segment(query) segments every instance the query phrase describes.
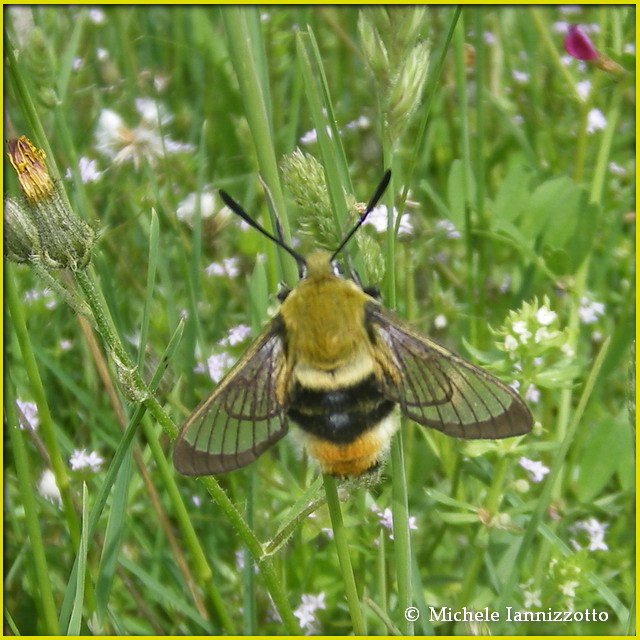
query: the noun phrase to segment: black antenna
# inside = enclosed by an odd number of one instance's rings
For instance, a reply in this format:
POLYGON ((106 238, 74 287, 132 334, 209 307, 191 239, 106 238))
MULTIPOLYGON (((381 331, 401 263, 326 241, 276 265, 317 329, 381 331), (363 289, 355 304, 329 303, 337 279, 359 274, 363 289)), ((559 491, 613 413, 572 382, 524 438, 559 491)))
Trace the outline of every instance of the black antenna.
MULTIPOLYGON (((241 218, 251 226, 256 229, 288 252, 296 261, 300 267, 306 267, 306 260, 299 254, 285 243, 283 239, 274 236, 263 228, 261 225, 251 218, 237 202, 223 190, 219 190, 220 195, 225 204, 241 218)), ((283 234, 278 221, 277 226, 279 235, 283 234)))
POLYGON ((367 217, 376 206, 381 198, 389 183, 391 176, 391 171, 387 170, 383 176, 374 194, 365 211, 353 228, 349 231, 331 257, 331 262, 343 248, 359 228, 365 221, 367 217))

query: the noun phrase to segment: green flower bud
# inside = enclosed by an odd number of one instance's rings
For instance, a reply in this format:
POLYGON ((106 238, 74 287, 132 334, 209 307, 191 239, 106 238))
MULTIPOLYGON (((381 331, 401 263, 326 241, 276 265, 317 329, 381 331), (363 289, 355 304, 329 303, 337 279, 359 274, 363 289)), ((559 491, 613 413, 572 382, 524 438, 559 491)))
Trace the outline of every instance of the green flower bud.
POLYGON ((26 136, 8 141, 9 160, 16 171, 21 188, 25 196, 26 208, 37 231, 40 244, 40 256, 43 266, 50 268, 65 268, 76 270, 86 267, 90 260, 91 252, 95 239, 95 231, 71 211, 66 200, 52 180, 45 163, 45 151, 36 148, 26 136))
POLYGON ((39 238, 37 230, 26 210, 15 199, 7 198, 4 202, 4 254, 10 260, 20 263, 27 263, 32 262, 35 256, 41 253, 39 238))

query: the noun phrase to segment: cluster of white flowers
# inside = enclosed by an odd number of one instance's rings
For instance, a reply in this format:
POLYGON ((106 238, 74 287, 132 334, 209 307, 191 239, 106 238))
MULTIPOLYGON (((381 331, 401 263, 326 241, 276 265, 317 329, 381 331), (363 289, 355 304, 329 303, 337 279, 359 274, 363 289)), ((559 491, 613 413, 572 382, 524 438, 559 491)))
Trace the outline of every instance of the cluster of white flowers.
POLYGON ((96 451, 86 452, 86 448, 79 450, 75 450, 72 454, 69 461, 72 470, 75 471, 83 470, 88 468, 93 472, 99 471, 104 461, 104 460, 96 451))
MULTIPOLYGON (((587 520, 579 521, 573 525, 572 530, 575 532, 582 530, 588 535, 588 551, 597 551, 599 550, 607 551, 609 548, 604 539, 605 534, 608 524, 599 522, 596 518, 591 517, 587 520)), ((579 542, 572 538, 571 542, 576 550, 583 549, 579 542)))
POLYGON ((294 615, 299 621, 300 627, 314 633, 317 622, 316 611, 326 609, 325 594, 323 591, 316 595, 310 594, 303 594, 301 597, 301 604, 293 611, 294 615))
POLYGON ((43 289, 31 289, 26 291, 23 298, 26 303, 30 304, 39 300, 43 300, 45 308, 51 310, 57 307, 57 301, 54 296, 55 296, 54 292, 47 287, 43 289))
POLYGON ((523 601, 524 609, 529 609, 533 607, 542 607, 541 597, 541 593, 540 589, 533 589, 532 587, 534 582, 533 578, 524 583, 520 585, 523 592, 523 601))
POLYGON ((505 337, 504 346, 507 351, 514 351, 518 348, 519 344, 526 345, 533 336, 533 341, 537 344, 553 339, 559 335, 558 330, 550 330, 549 327, 557 318, 557 314, 549 309, 545 304, 536 311, 535 318, 539 326, 537 328, 531 326, 531 323, 524 320, 520 320, 513 322, 512 327, 513 334, 509 334, 505 337), (532 332, 535 328, 535 333, 532 332))
MULTIPOLYGON (((392 541, 394 539, 393 532, 393 514, 391 508, 388 507, 381 511, 374 503, 370 509, 378 516, 380 525, 389 531, 389 537, 392 541)), ((408 526, 410 530, 417 530, 418 528, 415 516, 409 516, 408 526)))
POLYGON ((234 346, 243 342, 248 338, 249 338, 252 332, 250 327, 244 324, 240 324, 230 329, 227 335, 218 342, 219 345, 224 346, 234 346))
POLYGON ((604 315, 606 308, 604 304, 600 302, 594 301, 586 296, 585 296, 581 298, 579 310, 579 315, 582 323, 587 325, 596 323, 599 317, 604 315))
POLYGON ((240 274, 239 262, 239 258, 235 257, 224 258, 222 262, 214 262, 208 265, 205 269, 205 273, 209 276, 220 276, 234 278, 240 274))
MULTIPOLYGON (((225 351, 221 353, 213 354, 207 360, 207 371, 212 381, 216 383, 220 381, 229 368, 234 364, 235 358, 225 351)), ((199 367, 197 370, 200 371, 199 367)))
POLYGON ((551 470, 540 461, 534 461, 523 456, 518 461, 519 465, 526 470, 529 474, 531 481, 537 483, 541 482, 550 471, 551 470))

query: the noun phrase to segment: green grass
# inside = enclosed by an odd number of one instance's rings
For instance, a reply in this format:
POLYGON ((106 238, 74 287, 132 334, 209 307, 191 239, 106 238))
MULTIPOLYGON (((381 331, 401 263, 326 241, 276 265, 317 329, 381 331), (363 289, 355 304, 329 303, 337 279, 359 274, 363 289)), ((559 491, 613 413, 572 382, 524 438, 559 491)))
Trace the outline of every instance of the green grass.
MULTIPOLYGON (((429 607, 499 611, 501 620, 479 628, 498 634, 614 635, 635 633, 634 432, 635 185, 634 127, 634 7, 592 6, 565 17, 554 7, 436 7, 425 9, 170 7, 135 8, 108 6, 99 25, 85 8, 27 7, 8 12, 5 27, 8 122, 4 138, 25 134, 46 151, 49 170, 77 213, 99 233, 89 269, 73 273, 5 263, 5 625, 6 634, 293 634, 310 629, 321 634, 469 634, 470 624, 429 620, 429 607), (385 302, 421 330, 528 392, 536 424, 531 435, 505 441, 457 441, 405 421, 379 485, 345 488, 326 478, 285 439, 246 470, 200 481, 176 475, 170 448, 181 422, 215 384, 197 366, 214 353, 237 359, 248 344, 220 345, 230 329, 242 323, 257 331, 276 307, 277 283, 297 281, 295 264, 282 250, 223 214, 216 195, 211 218, 204 197, 187 224, 178 214, 187 196, 223 188, 271 230, 279 217, 285 237, 299 240, 302 254, 341 235, 356 203, 368 200, 387 167, 394 173, 384 201, 410 213, 412 234, 378 233, 366 226, 349 245, 350 258, 367 283, 380 285, 385 302), (131 130, 141 124, 136 99, 155 98, 173 118, 148 118, 146 128, 164 132, 165 141, 120 163, 96 151, 95 130, 105 109, 118 113, 131 130), (626 69, 621 77, 565 60, 558 20, 600 26, 590 33, 595 46, 626 69), (507 606, 517 610, 592 610, 607 614, 606 621, 507 622, 507 606), (83 447, 105 459, 99 471, 71 470, 69 456, 83 447), (17 410, 14 399, 38 404, 38 430, 17 429, 27 410, 17 410), (61 502, 43 499, 37 487, 46 469, 54 471, 61 502), (309 625, 300 612, 304 594, 325 598, 309 625), (95 159, 102 174, 94 182, 82 182, 79 158, 95 159), (541 462, 549 472, 536 483, 518 462, 522 457, 541 462), (547 327, 556 337, 535 336, 541 306, 557 314, 547 327), (607 122, 595 132, 587 130, 591 110, 599 109, 607 122), (589 539, 583 523, 606 525, 603 539, 589 539), (206 266, 228 262, 234 276, 214 275, 206 266), (590 95, 581 101, 577 82, 591 82, 590 95), (418 607, 419 620, 405 620, 405 607, 418 607), (370 121, 367 127, 345 126, 363 115, 370 121), (584 298, 597 303, 590 323, 584 298), (297 145, 307 154, 291 169, 297 145), (313 128, 317 142, 299 142, 313 128), (171 141, 192 145, 175 153, 171 141), (393 513, 393 539, 385 525, 393 513)), ((6 195, 19 199, 18 181, 7 161, 6 195)))

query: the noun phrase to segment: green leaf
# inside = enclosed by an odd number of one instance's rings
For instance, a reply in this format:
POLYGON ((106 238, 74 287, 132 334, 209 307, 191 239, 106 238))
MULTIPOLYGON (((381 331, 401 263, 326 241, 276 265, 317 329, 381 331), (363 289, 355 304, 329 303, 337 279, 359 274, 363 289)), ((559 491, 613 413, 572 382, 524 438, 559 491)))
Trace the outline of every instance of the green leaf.
POLYGON ((588 502, 597 497, 617 470, 627 462, 633 458, 633 446, 628 421, 624 414, 616 417, 608 417, 598 422, 586 443, 585 448, 579 467, 577 494, 579 499, 584 502, 588 502))
POLYGON ((96 609, 99 621, 104 621, 106 615, 109 598, 114 579, 122 543, 126 519, 129 488, 132 468, 132 451, 129 447, 122 465, 119 470, 114 489, 112 506, 109 515, 96 584, 96 609))
POLYGON ((522 214, 528 201, 530 193, 528 184, 531 179, 531 174, 524 165, 519 164, 512 164, 507 174, 503 180, 498 191, 494 204, 494 215, 498 218, 505 221, 514 221, 522 214))
POLYGON ((578 220, 578 210, 582 194, 581 190, 569 177, 563 176, 546 181, 536 188, 529 200, 521 227, 523 234, 535 237, 542 235, 546 245, 555 248, 562 248, 567 241, 574 236, 578 220))

